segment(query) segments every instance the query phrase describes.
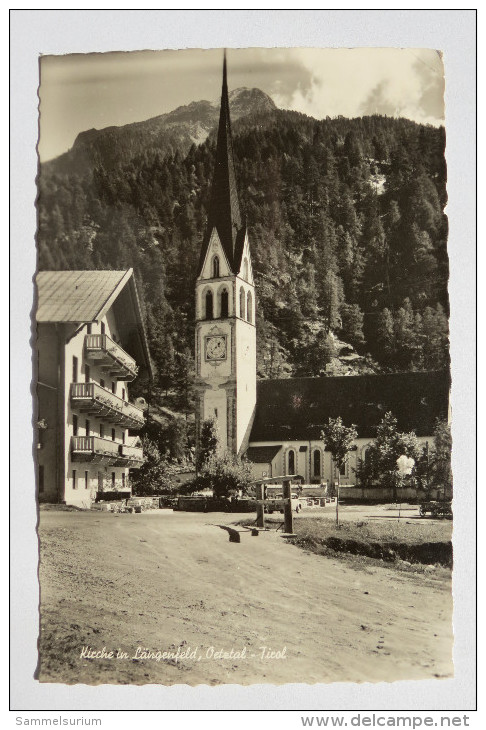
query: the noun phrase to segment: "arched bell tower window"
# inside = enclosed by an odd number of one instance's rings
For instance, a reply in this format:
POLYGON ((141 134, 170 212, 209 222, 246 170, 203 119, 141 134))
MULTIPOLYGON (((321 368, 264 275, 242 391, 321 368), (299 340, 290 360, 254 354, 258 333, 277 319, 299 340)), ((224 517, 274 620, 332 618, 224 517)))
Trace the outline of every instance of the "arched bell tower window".
POLYGON ((295 452, 292 448, 288 453, 288 474, 290 475, 294 475, 295 473, 295 452))
POLYGON ((208 291, 205 298, 205 317, 208 321, 209 320, 213 319, 213 295, 211 291, 208 291))
POLYGON ((247 297, 247 321, 251 323, 252 321, 252 297, 251 292, 248 292, 247 297))
POLYGON ((240 304, 240 317, 245 320, 245 294, 244 289, 242 286, 240 289, 240 298, 239 296, 240 304))
POLYGON ((221 293, 220 318, 227 318, 228 316, 228 292, 225 288, 221 293))
POLYGON ((316 477, 320 477, 321 475, 321 453, 319 450, 315 450, 313 456, 313 476, 316 477))
POLYGON ((220 265, 219 258, 218 256, 214 256, 212 263, 212 278, 218 278, 220 275, 220 265))

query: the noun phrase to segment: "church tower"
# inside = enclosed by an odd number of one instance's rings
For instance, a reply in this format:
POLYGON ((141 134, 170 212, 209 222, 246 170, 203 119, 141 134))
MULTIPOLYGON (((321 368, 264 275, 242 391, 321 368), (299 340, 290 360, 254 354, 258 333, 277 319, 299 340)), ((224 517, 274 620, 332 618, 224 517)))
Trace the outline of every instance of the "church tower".
POLYGON ((216 419, 221 452, 227 451, 235 455, 242 454, 247 448, 256 402, 256 365, 255 290, 247 231, 241 215, 236 184, 228 96, 226 58, 225 54, 223 68, 223 80, 215 165, 207 225, 201 251, 196 288, 196 331, 195 335, 196 383, 196 426, 198 438, 202 422, 210 418, 216 419))

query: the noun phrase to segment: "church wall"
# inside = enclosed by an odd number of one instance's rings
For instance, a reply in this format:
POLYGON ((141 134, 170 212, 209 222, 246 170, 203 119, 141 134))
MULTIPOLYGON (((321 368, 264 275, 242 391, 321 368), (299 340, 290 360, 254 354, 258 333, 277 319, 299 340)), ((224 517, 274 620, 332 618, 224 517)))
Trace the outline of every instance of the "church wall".
POLYGON ((206 296, 209 291, 213 293, 213 319, 219 319, 221 315, 221 294, 225 288, 228 293, 228 317, 234 316, 235 308, 234 285, 234 280, 229 277, 221 278, 216 281, 202 281, 198 283, 196 299, 196 320, 211 321, 206 319, 206 296))
POLYGON ((227 260, 216 229, 214 229, 212 233, 207 253, 200 276, 200 279, 213 279, 213 260, 216 255, 219 259, 219 276, 222 277, 231 276, 232 274, 228 265, 227 260))
MULTIPOLYGON (((267 476, 284 476, 290 474, 289 465, 289 452, 293 450, 295 467, 293 473, 302 476, 305 483, 318 482, 333 484, 338 479, 337 468, 332 461, 330 452, 323 450, 323 441, 268 441, 250 442, 250 446, 281 446, 281 450, 274 458, 271 465, 272 473, 267 476), (320 468, 320 477, 314 473, 314 461, 313 454, 317 450, 321 451, 320 468)), ((348 462, 345 467, 345 474, 341 475, 340 484, 345 485, 356 485, 356 475, 355 470, 359 459, 364 458, 366 449, 374 439, 360 438, 353 441, 357 451, 351 451, 348 456, 348 462)), ((268 465, 254 464, 252 468, 255 479, 260 478, 268 465)), ((419 443, 424 447, 427 441, 432 446, 433 436, 418 437, 419 443)))
POLYGON ((236 439, 236 451, 239 452, 247 432, 254 410, 256 402, 256 331, 254 326, 241 320, 236 320, 235 328, 236 336, 236 364, 237 386, 236 416, 237 420, 236 439))
POLYGON ((204 391, 203 401, 204 413, 203 420, 210 418, 214 418, 217 425, 219 445, 219 451, 224 452, 228 446, 227 441, 227 397, 225 389, 215 388, 209 388, 204 391))

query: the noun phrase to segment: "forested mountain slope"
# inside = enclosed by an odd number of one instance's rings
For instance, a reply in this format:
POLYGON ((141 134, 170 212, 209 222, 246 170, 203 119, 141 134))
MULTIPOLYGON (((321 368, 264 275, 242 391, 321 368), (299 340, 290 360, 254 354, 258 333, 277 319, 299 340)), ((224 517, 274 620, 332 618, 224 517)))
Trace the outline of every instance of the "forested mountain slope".
MULTIPOLYGON (((445 135, 443 128, 424 127, 408 120, 382 117, 316 119, 274 108, 273 101, 257 90, 245 90, 247 97, 233 94, 233 105, 241 104, 233 125, 234 148, 241 204, 248 223, 258 298, 258 376, 321 375, 335 348, 336 338, 352 345, 372 370, 436 369, 448 366, 448 276, 446 200, 445 135)), ((84 133, 69 153, 42 166, 39 175, 39 265, 41 269, 121 268, 134 266, 154 359, 158 371, 156 387, 177 389, 183 402, 188 403, 193 353, 194 279, 205 224, 215 150, 213 132, 200 144, 190 143, 188 131, 217 125, 217 113, 202 120, 209 101, 176 110, 181 126, 173 116, 169 132, 153 133, 162 118, 121 128, 84 133)))

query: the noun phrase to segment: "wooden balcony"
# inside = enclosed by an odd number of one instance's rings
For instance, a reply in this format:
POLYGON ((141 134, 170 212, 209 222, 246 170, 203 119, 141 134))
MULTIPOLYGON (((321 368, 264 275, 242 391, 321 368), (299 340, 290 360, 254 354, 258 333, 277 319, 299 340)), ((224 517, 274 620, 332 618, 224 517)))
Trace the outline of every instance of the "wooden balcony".
POLYGON ((85 336, 85 355, 86 359, 92 361, 101 367, 101 369, 117 380, 130 381, 136 378, 138 370, 135 360, 106 334, 93 334, 85 336))
POLYGON ((73 461, 82 462, 94 462, 107 465, 114 465, 121 459, 120 450, 121 444, 111 440, 93 436, 73 436, 71 443, 71 457, 73 461))
POLYGON ((131 403, 127 402, 95 383, 71 383, 71 407, 85 413, 105 420, 110 423, 117 424, 124 428, 135 430, 142 428, 144 424, 144 418, 143 411, 131 403))
POLYGON ((134 468, 138 468, 143 465, 145 460, 143 455, 143 451, 141 447, 131 446, 126 445, 122 443, 121 450, 121 454, 123 458, 127 460, 127 466, 134 468))

